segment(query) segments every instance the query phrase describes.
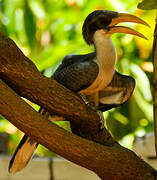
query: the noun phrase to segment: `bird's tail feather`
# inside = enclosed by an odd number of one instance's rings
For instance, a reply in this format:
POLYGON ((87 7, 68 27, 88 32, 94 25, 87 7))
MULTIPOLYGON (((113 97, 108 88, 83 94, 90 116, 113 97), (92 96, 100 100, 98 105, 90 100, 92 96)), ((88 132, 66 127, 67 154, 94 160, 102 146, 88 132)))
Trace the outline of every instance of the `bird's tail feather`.
MULTIPOLYGON (((9 164, 8 172, 9 170, 9 172, 14 174, 15 173, 20 171, 24 168, 25 168, 29 161, 32 157, 38 145, 38 143, 36 142, 30 137, 26 135, 24 135, 17 148, 16 149, 16 150, 9 164)), ((43 115, 46 116, 48 116, 49 115, 47 111, 41 108, 40 108, 39 112, 43 115)))
POLYGON ((14 173, 13 174, 22 170, 26 166, 33 155, 38 145, 38 143, 36 142, 30 137, 26 135, 25 134, 21 141, 16 150, 10 162, 9 167, 8 169, 10 173, 14 173))

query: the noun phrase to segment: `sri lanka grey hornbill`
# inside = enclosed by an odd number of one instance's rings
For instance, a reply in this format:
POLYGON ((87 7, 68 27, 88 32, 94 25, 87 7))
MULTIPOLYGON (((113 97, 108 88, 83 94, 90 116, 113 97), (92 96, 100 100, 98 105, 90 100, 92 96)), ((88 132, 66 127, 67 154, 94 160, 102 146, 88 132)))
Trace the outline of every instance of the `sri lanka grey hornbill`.
MULTIPOLYGON (((123 13, 119 13, 111 11, 97 10, 88 15, 84 22, 82 30, 83 36, 86 42, 90 45, 94 45, 95 49, 95 52, 84 55, 69 55, 64 58, 61 64, 58 68, 53 75, 53 77, 55 80, 69 89, 81 95, 87 101, 94 103, 94 108, 97 110, 105 111, 114 107, 120 106, 128 100, 132 93, 135 85, 134 79, 132 77, 119 74, 115 69, 116 53, 114 46, 111 40, 111 35, 114 33, 126 33, 138 36, 147 39, 142 34, 130 28, 121 26, 115 26, 121 22, 130 22, 139 23, 148 26, 148 24, 136 16, 123 13)), ((38 144, 30 137, 25 134, 16 150, 10 162, 9 168, 9 172, 15 173, 23 169, 27 164, 32 156, 34 151, 38 144)), ((43 115, 48 114, 45 110, 41 109, 40 111, 43 115)))

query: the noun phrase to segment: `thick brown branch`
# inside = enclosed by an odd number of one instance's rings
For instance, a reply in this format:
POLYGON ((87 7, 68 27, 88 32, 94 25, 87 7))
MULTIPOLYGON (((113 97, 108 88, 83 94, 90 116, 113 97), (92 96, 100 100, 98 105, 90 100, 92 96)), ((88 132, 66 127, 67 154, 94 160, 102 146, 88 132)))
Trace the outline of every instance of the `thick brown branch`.
POLYGON ((65 117, 71 121, 72 129, 75 133, 93 141, 87 140, 66 131, 54 125, 35 111, 27 104, 11 89, 2 81, 0 79, 0 113, 17 127, 27 134, 31 136, 37 141, 49 149, 66 158, 82 166, 94 171, 104 180, 125 179, 131 180, 138 179, 154 179, 155 170, 139 158, 132 152, 123 148, 116 143, 105 129, 103 131, 99 131, 99 119, 96 113, 87 107, 85 105, 81 99, 75 94, 51 79, 43 77, 37 70, 33 63, 27 58, 23 54, 17 47, 12 40, 0 34, 0 77, 20 95, 23 96, 44 107, 51 113, 65 117), (99 144, 111 145, 109 146, 103 146, 99 144), (99 142, 100 144, 94 143, 99 142))
POLYGON ((51 113, 57 115, 62 116, 70 120, 73 132, 79 135, 93 140, 102 144, 111 143, 115 143, 106 129, 100 132, 99 125, 100 120, 97 114, 92 110, 85 105, 81 98, 72 92, 56 82, 55 80, 42 76, 33 63, 26 57, 24 55, 19 49, 13 41, 4 35, 0 34, 0 77, 12 87, 17 93, 26 98, 38 104, 46 109, 51 113))
POLYGON ((0 113, 5 117, 17 127, 32 137, 37 141, 52 151, 66 158, 71 161, 91 170, 98 174, 103 180, 125 180, 123 179, 132 180, 153 180, 156 172, 147 164, 139 158, 132 152, 116 144, 112 147, 108 146, 103 146, 99 144, 92 141, 87 140, 76 135, 68 132, 58 127, 50 122, 44 117, 40 114, 35 111, 10 88, 0 79, 0 113))

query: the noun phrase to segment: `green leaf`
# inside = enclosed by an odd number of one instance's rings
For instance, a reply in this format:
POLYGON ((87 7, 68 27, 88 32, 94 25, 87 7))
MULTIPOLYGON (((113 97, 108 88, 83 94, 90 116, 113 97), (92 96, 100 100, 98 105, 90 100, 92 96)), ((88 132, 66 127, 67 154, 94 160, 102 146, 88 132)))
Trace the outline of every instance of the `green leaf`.
POLYGON ((137 88, 135 88, 134 93, 135 100, 138 106, 142 111, 145 115, 146 117, 149 121, 153 121, 153 105, 148 103, 148 102, 144 100, 144 99, 141 95, 141 94, 137 88))
POLYGON ((32 11, 36 16, 37 18, 41 19, 45 19, 46 17, 46 13, 44 9, 43 4, 42 5, 41 1, 37 0, 39 1, 33 0, 29 0, 28 3, 29 1, 29 5, 32 11))
POLYGON ((66 130, 70 132, 73 132, 71 130, 71 126, 69 121, 53 121, 53 123, 66 130))
POLYGON ((29 6, 27 1, 25 1, 24 16, 24 21, 25 29, 28 40, 29 46, 30 44, 31 49, 34 48, 35 42, 35 38, 36 28, 35 19, 33 14, 29 6))
POLYGON ((131 71, 134 76, 136 80, 136 87, 138 87, 138 88, 146 101, 150 101, 152 100, 152 96, 150 87, 150 83, 148 78, 144 71, 137 65, 133 63, 130 66, 131 71))
POLYGON ((157 0, 143 0, 143 2, 139 3, 137 7, 140 9, 146 10, 150 10, 157 9, 157 0))

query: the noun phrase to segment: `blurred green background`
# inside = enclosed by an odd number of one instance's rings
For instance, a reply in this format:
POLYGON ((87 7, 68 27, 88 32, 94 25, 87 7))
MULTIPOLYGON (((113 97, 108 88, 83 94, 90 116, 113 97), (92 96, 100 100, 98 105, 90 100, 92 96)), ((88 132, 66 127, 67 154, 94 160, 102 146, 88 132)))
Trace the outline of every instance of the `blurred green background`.
MULTIPOLYGON (((13 39, 24 53, 27 56, 33 61, 41 72, 46 76, 51 76, 57 66, 65 55, 70 54, 82 54, 91 52, 94 48, 88 46, 84 41, 81 34, 82 23, 88 14, 97 9, 111 10, 121 12, 125 12, 137 15, 146 21, 152 27, 150 29, 141 25, 127 24, 127 26, 130 26, 144 34, 149 40, 147 41, 140 38, 129 35, 121 34, 116 34, 112 36, 112 39, 117 51, 117 61, 116 68, 121 73, 133 76, 136 81, 136 88, 130 100, 123 107, 110 110, 104 114, 106 121, 106 125, 114 137, 123 145, 131 149, 135 135, 141 136, 145 135, 145 133, 153 131, 153 111, 152 88, 152 77, 153 73, 152 56, 152 50, 153 34, 155 23, 155 11, 144 11, 137 9, 138 0, 88 0, 0 0, 0 31, 13 39)), ((23 134, 6 120, 2 117, 0 117, 0 133, 7 133, 8 139, 8 144, 7 153, 11 154, 15 149, 23 134)), ((41 146, 37 150, 38 155, 48 156, 53 154, 41 146)))

